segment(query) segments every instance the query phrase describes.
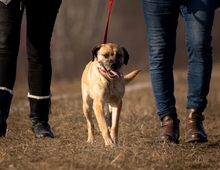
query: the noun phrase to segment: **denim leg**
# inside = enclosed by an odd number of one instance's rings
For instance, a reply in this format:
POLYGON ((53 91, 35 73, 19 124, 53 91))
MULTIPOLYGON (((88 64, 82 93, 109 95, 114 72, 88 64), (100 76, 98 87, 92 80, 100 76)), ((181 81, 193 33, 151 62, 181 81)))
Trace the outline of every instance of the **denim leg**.
POLYGON ((181 12, 186 24, 186 42, 188 53, 188 85, 187 104, 186 108, 200 109, 203 111, 206 107, 207 103, 207 97, 209 90, 212 68, 212 48, 211 44, 212 38, 211 34, 214 16, 215 2, 210 0, 184 0, 181 6, 181 12))
POLYGON ((22 16, 23 11, 20 11, 20 5, 19 1, 13 0, 15 1, 11 1, 7 6, 4 3, 0 2, 0 87, 5 87, 12 90, 13 89, 16 75, 16 71, 17 59, 19 49, 20 35, 20 31, 22 16))
POLYGON ((164 116, 171 115, 176 115, 174 90, 173 66, 176 47, 176 29, 178 24, 179 8, 179 3, 175 0, 169 0, 171 1, 163 0, 142 0, 147 34, 149 51, 150 69, 150 73, 153 92, 157 109, 158 109, 157 114, 161 120, 164 116))
POLYGON ((50 89, 52 72, 50 52, 50 44, 53 30, 56 18, 61 2, 61 0, 48 0, 44 2, 37 0, 26 0, 26 7, 27 29, 27 43, 28 65, 28 76, 29 92, 31 95, 44 96, 48 96, 50 93, 50 89))

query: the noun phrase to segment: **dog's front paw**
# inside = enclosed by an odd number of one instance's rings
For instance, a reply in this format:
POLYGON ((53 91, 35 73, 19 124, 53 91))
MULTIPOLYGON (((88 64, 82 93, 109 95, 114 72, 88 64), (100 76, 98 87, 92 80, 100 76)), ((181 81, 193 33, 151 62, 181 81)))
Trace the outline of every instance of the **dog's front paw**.
POLYGON ((118 143, 118 138, 115 132, 112 131, 111 134, 111 138, 114 144, 117 145, 118 143))
POLYGON ((110 139, 106 140, 105 141, 105 146, 115 146, 115 143, 110 139))
POLYGON ((91 144, 95 143, 95 139, 93 138, 88 138, 87 142, 91 144))
POLYGON ((115 146, 118 145, 118 140, 113 140, 113 142, 115 146))

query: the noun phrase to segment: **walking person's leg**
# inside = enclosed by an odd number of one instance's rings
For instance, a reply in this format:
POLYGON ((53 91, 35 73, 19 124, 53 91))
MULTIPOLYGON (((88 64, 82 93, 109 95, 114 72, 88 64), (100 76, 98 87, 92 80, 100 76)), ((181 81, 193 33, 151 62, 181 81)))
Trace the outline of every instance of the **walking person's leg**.
POLYGON ((179 5, 178 1, 172 1, 162 0, 158 1, 152 0, 143 0, 143 6, 147 31, 148 44, 149 48, 150 69, 150 73, 152 85, 153 92, 155 100, 156 106, 158 110, 157 114, 162 122, 163 131, 158 138, 159 141, 163 141, 166 140, 178 143, 179 133, 179 121, 177 117, 176 109, 175 105, 174 88, 173 67, 174 59, 176 48, 176 30, 178 23, 179 9, 179 5))
POLYGON ((12 0, 8 5, 3 4, 5 3, 0 2, 0 137, 5 136, 6 132, 7 125, 6 121, 8 117, 10 109, 11 102, 13 94, 13 89, 16 77, 16 71, 17 59, 19 48, 20 36, 20 32, 22 16, 23 11, 20 10, 20 2, 16 0, 12 0))
POLYGON ((50 54, 51 56, 50 46, 52 34, 56 18, 59 8, 61 4, 61 0, 48 0, 42 3, 41 1, 35 0, 26 1, 27 27, 27 43, 28 65, 28 79, 29 91, 28 96, 30 104, 30 120, 33 122, 32 129, 36 137, 49 137, 53 138, 54 136, 48 123, 49 119, 51 91, 50 91, 52 71, 50 54))
POLYGON ((211 47, 212 36, 211 35, 214 16, 215 6, 215 2, 208 0, 187 0, 182 2, 181 8, 181 12, 186 24, 186 41, 188 53, 188 91, 187 100, 186 127, 186 142, 207 142, 207 136, 204 129, 202 122, 204 120, 204 116, 202 114, 207 105, 207 97, 209 90, 212 68, 212 45, 211 47))

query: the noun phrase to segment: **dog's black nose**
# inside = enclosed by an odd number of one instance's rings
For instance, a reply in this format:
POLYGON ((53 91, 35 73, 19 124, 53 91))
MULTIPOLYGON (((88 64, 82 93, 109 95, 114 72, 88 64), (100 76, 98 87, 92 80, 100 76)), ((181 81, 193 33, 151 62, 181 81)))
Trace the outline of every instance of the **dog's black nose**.
POLYGON ((113 69, 117 69, 118 67, 118 63, 114 61, 110 61, 109 65, 110 63, 110 68, 113 69))
POLYGON ((115 63, 111 63, 110 65, 111 69, 116 69, 117 68, 117 64, 115 63))

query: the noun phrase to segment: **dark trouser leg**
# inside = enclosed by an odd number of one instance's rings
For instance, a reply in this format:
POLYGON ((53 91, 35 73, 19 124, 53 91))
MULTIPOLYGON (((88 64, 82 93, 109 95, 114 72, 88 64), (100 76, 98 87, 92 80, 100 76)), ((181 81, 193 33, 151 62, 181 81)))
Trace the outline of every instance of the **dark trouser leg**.
POLYGON ((162 0, 158 1, 152 0, 142 0, 145 19, 147 36, 148 40, 149 53, 150 65, 150 72, 152 87, 153 92, 156 106, 158 110, 157 113, 161 121, 163 130, 161 134, 156 138, 160 141, 168 141, 178 143, 179 135, 179 121, 177 117, 176 109, 175 105, 174 86, 173 67, 174 59, 176 48, 176 29, 178 24, 179 8, 179 1, 172 1, 162 0))
POLYGON ((56 18, 61 2, 61 0, 48 0, 43 3, 37 0, 33 0, 31 1, 26 1, 27 27, 27 43, 28 65, 28 71, 29 97, 30 107, 31 109, 30 118, 33 124, 32 129, 37 137, 44 137, 46 136, 53 137, 50 127, 48 123, 49 118, 50 98, 49 94, 52 92, 50 90, 52 71, 50 53, 50 44, 54 25, 56 18), (41 99, 36 99, 38 97, 41 99), (46 98, 43 97, 46 96, 46 98))
POLYGON ((22 15, 23 11, 20 11, 20 5, 19 1, 12 1, 6 6, 4 3, 0 2, 0 87, 5 87, 9 89, 13 89, 16 73, 16 65, 19 47, 20 37, 20 31, 22 15))
POLYGON ((12 92, 11 90, 4 87, 0 87, 0 137, 5 136, 6 132, 7 125, 6 121, 8 117, 9 113, 10 107, 12 96, 12 92))
POLYGON ((213 64, 212 56, 212 44, 211 46, 212 38, 212 29, 214 17, 215 9, 215 5, 214 1, 205 0, 201 1, 189 1, 183 2, 181 8, 181 12, 186 24, 186 42, 188 54, 188 88, 187 101, 186 126, 186 142, 207 142, 207 136, 204 129, 202 121, 205 119, 202 113, 205 109, 207 105, 207 96, 209 93, 210 84, 212 69, 212 62, 213 64), (188 11, 201 11, 197 15, 188 11))
POLYGON ((6 121, 8 117, 9 113, 12 96, 16 73, 16 65, 20 39, 20 31, 22 15, 23 11, 20 10, 20 5, 19 1, 12 1, 6 6, 4 3, 0 2, 0 137, 5 136, 6 132, 7 125, 6 121))
POLYGON ((27 23, 27 43, 28 65, 28 76, 29 90, 30 94, 40 96, 45 96, 50 94, 50 88, 52 71, 50 53, 51 55, 50 47, 51 39, 55 21, 61 1, 62 0, 47 0, 43 6, 41 1, 35 0, 30 0, 32 1, 27 1, 26 5, 27 23))

